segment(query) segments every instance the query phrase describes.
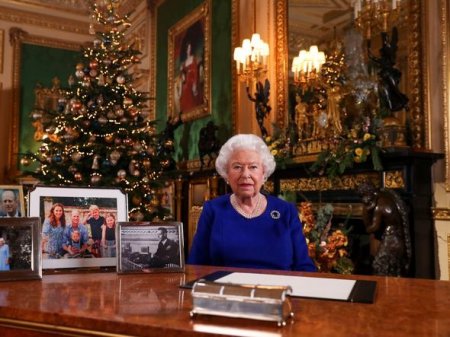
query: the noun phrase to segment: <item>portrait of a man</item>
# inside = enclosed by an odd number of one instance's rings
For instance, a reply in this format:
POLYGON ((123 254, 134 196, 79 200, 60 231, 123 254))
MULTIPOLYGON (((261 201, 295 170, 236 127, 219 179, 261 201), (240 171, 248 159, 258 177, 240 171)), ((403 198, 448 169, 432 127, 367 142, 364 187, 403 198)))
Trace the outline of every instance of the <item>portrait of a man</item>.
POLYGON ((21 186, 16 187, 14 186, 4 186, 2 189, 0 186, 0 217, 20 217, 24 216, 23 203, 23 196, 21 186))

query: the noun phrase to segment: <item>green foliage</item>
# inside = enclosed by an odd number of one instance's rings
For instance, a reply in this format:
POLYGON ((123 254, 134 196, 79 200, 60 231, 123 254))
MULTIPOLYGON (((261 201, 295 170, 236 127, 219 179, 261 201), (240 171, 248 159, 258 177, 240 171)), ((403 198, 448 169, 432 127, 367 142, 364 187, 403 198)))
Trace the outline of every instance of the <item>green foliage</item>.
POLYGON ((317 159, 311 167, 311 170, 323 174, 332 179, 343 174, 348 169, 352 168, 355 163, 365 163, 370 157, 372 160, 373 169, 377 171, 382 171, 382 166, 380 156, 382 149, 379 145, 376 132, 374 128, 370 129, 368 125, 362 128, 354 127, 348 133, 343 136, 336 138, 335 147, 324 151, 319 154, 317 159))

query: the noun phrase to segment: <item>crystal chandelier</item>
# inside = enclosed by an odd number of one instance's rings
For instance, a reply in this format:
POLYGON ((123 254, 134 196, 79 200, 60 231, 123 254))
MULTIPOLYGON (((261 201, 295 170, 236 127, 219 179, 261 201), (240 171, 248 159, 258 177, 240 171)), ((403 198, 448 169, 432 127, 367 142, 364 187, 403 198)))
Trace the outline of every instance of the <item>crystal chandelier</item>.
POLYGON ((370 40, 373 31, 387 32, 389 27, 399 18, 402 2, 402 0, 354 0, 353 4, 355 21, 356 25, 364 34, 366 39, 370 40))
POLYGON ((318 50, 318 48, 316 45, 312 45, 308 51, 304 50, 300 50, 299 55, 293 58, 291 69, 294 75, 294 83, 302 88, 315 86, 319 78, 321 66, 325 63, 326 59, 325 53, 318 50))

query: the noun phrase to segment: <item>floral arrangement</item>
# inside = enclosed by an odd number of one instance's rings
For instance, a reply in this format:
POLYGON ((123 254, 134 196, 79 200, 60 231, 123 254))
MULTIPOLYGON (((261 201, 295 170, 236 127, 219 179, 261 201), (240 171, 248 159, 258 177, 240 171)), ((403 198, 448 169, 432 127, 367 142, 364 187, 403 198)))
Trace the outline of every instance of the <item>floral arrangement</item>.
POLYGON ((311 167, 311 171, 317 171, 321 174, 325 174, 331 179, 343 174, 347 169, 352 168, 355 163, 361 163, 366 162, 370 157, 372 161, 373 169, 378 171, 382 170, 380 156, 381 148, 377 134, 380 122, 379 120, 367 117, 360 123, 354 124, 349 130, 333 140, 333 144, 331 144, 330 148, 320 153, 317 159, 311 167))
POLYGON ((274 157, 277 164, 277 167, 281 168, 285 168, 286 165, 291 158, 291 150, 290 137, 285 134, 289 132, 289 127, 284 134, 278 126, 274 124, 273 127, 273 136, 265 136, 264 140, 269 149, 271 153, 274 157))
POLYGON ((302 202, 300 205, 300 219, 303 224, 303 232, 305 236, 308 247, 308 251, 310 256, 313 260, 317 268, 321 272, 334 272, 342 274, 351 274, 354 269, 353 263, 349 257, 348 246, 348 230, 344 229, 343 223, 336 229, 332 229, 333 208, 331 204, 327 204, 319 208, 317 212, 317 217, 315 216, 311 202, 302 202))

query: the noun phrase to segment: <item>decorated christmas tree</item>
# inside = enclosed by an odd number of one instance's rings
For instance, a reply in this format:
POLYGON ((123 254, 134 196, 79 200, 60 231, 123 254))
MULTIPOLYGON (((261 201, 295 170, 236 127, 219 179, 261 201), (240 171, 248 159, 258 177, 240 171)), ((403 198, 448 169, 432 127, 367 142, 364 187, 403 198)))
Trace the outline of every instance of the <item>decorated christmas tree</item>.
POLYGON ((133 88, 133 76, 131 68, 140 61, 139 52, 126 42, 125 35, 130 26, 129 14, 120 15, 119 0, 104 0, 91 3, 92 17, 96 21, 91 26, 91 33, 96 35, 92 46, 82 50, 82 61, 76 65, 74 76, 69 79, 69 86, 64 95, 59 100, 56 110, 47 110, 37 115, 42 121, 45 132, 41 146, 37 152, 25 154, 23 158, 29 162, 37 161, 39 165, 38 170, 29 173, 45 185, 63 185, 119 187, 129 195, 129 213, 132 220, 150 220, 156 217, 163 218, 166 212, 160 205, 159 194, 164 169, 170 165, 170 151, 161 151, 160 138, 156 132, 154 122, 148 120, 148 111, 146 103, 149 99, 146 94, 133 88))

